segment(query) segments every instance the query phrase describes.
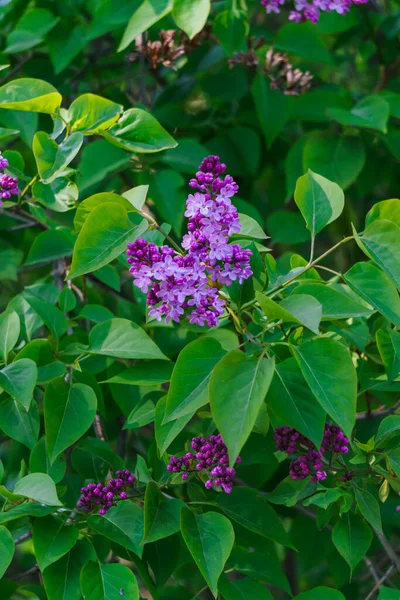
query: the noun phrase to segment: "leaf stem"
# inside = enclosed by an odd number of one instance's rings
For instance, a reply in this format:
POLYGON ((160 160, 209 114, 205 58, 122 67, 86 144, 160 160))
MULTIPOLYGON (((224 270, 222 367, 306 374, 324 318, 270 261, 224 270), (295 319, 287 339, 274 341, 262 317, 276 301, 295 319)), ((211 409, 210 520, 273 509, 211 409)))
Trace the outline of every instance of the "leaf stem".
POLYGON ((39 174, 36 174, 28 183, 25 187, 21 193, 18 201, 17 206, 20 206, 24 197, 29 190, 37 180, 39 178, 39 174))
POLYGON ((343 244, 355 238, 352 236, 348 236, 340 241, 331 248, 317 258, 311 261, 305 266, 303 270, 292 277, 291 278, 270 291, 268 295, 270 296, 288 285, 298 278, 299 276, 303 274, 316 265, 327 256, 343 244))

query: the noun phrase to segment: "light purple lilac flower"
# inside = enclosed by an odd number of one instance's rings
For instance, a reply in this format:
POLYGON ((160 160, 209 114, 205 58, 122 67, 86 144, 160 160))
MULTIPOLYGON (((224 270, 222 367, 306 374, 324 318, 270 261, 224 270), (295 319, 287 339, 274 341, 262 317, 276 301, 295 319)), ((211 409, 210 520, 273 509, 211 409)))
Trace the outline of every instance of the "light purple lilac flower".
MULTIPOLYGON (((334 453, 347 454, 349 441, 339 426, 326 423, 321 448, 318 450, 312 442, 293 428, 286 426, 275 428, 274 435, 277 449, 289 455, 300 454, 300 456, 290 463, 290 476, 295 480, 302 480, 312 474, 312 481, 316 482, 326 479, 327 475, 326 471, 322 470, 323 466, 323 462, 322 457, 325 452, 334 453)), ((349 481, 353 476, 350 472, 346 473, 342 478, 343 481, 349 481)))
MULTIPOLYGON (((1 201, 3 199, 9 199, 12 195, 16 195, 19 193, 18 184, 18 179, 4 173, 0 174, 0 207, 3 203, 1 201)), ((3 157, 0 151, 0 171, 8 167, 9 163, 7 159, 3 157)))
POLYGON ((242 249, 239 244, 229 244, 229 237, 234 233, 239 233, 241 227, 237 211, 230 199, 238 191, 238 187, 230 175, 220 178, 226 167, 217 156, 211 156, 203 160, 195 179, 190 180, 190 186, 198 191, 188 196, 185 214, 188 219, 188 233, 183 237, 182 246, 187 253, 182 255, 165 245, 159 248, 141 238, 128 245, 127 252, 135 285, 148 294, 147 303, 150 307, 149 316, 155 317, 159 322, 165 316, 167 323, 171 320, 178 322, 185 317, 193 324, 212 327, 218 325, 219 319, 224 312, 225 300, 220 297, 218 289, 224 285, 229 286, 234 281, 241 283, 252 275, 250 264, 251 251, 242 249))
MULTIPOLYGON (((222 488, 224 492, 229 494, 232 490, 233 484, 233 479, 236 473, 235 469, 229 467, 229 461, 228 450, 222 438, 221 433, 217 435, 213 435, 208 438, 200 437, 196 437, 192 439, 191 445, 196 454, 189 452, 181 457, 171 456, 166 470, 175 473, 182 473, 182 480, 186 482, 191 472, 206 472, 208 477, 205 483, 205 488, 210 489, 214 486, 222 488)), ((236 460, 237 464, 241 462, 240 455, 236 460)))
MULTIPOLYGON (((295 22, 303 22, 308 20, 315 24, 319 20, 321 12, 330 12, 334 11, 341 15, 346 14, 350 9, 353 4, 364 4, 368 2, 368 0, 311 0, 310 2, 307 0, 294 0, 294 9, 289 12, 288 20, 295 22)), ((285 4, 285 0, 261 0, 261 4, 265 7, 267 13, 280 13, 281 9, 280 7, 285 4)))

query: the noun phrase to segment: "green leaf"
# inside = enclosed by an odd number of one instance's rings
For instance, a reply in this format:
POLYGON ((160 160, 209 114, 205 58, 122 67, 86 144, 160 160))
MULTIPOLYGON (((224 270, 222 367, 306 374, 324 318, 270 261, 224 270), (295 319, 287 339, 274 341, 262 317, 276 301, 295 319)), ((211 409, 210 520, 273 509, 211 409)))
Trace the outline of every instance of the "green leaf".
POLYGON ((60 453, 79 439, 91 425, 96 414, 97 404, 97 397, 92 388, 84 384, 77 383, 71 386, 61 377, 50 382, 46 389, 44 401, 44 411, 46 438, 47 450, 51 465, 60 453))
POLYGON ((312 296, 322 305, 322 319, 347 319, 351 317, 368 317, 372 314, 372 310, 362 302, 360 297, 357 301, 357 296, 348 294, 348 287, 338 284, 326 285, 326 284, 307 282, 302 282, 292 291, 291 296, 298 294, 312 296))
POLYGON ((215 35, 223 49, 225 55, 230 56, 236 52, 245 49, 245 40, 249 33, 249 27, 247 11, 235 9, 237 10, 222 10, 215 19, 213 25, 213 34, 215 35))
POLYGON ((310 21, 306 23, 290 23, 280 28, 274 43, 274 48, 296 55, 313 62, 319 62, 327 64, 332 64, 332 59, 328 49, 322 41, 321 37, 314 26, 310 21))
POLYGON ((191 413, 172 421, 164 423, 164 418, 166 407, 166 397, 164 397, 157 402, 155 413, 155 437, 158 449, 161 457, 170 445, 183 429, 192 417, 191 413))
POLYGON ((386 454, 387 457, 390 465, 397 477, 400 477, 400 448, 394 448, 389 450, 386 454))
POLYGON ((138 505, 133 503, 128 500, 123 500, 113 507, 109 509, 105 515, 94 515, 88 518, 88 525, 97 532, 114 542, 118 543, 125 548, 134 552, 137 556, 141 557, 143 550, 142 542, 144 531, 144 524, 143 511, 138 505))
POLYGON ((211 7, 210 0, 199 0, 195 3, 191 2, 187 2, 187 0, 174 0, 173 5, 172 15, 178 27, 184 31, 190 39, 191 39, 202 30, 206 23, 211 7))
POLYGON ((172 374, 170 387, 168 392, 164 422, 168 422, 187 415, 192 416, 197 409, 208 403, 209 399, 209 393, 208 388, 211 374, 215 366, 226 353, 218 341, 211 338, 202 338, 192 342, 183 349, 179 355, 172 374))
POLYGON ((378 600, 399 600, 399 594, 397 589, 388 588, 383 586, 380 589, 378 600))
POLYGON ((315 589, 299 594, 292 600, 346 600, 344 596, 340 591, 330 588, 324 586, 320 586, 320 587, 313 588, 315 589))
POLYGON ((52 114, 61 105, 62 97, 52 85, 40 79, 26 78, 20 78, 7 83, 0 88, 0 108, 52 114))
POLYGON ((128 416, 123 429, 137 429, 146 425, 154 421, 155 415, 155 404, 151 392, 143 396, 135 406, 128 416))
POLYGON ((53 465, 51 465, 48 457, 45 437, 43 436, 35 445, 32 450, 29 460, 29 469, 31 473, 47 473, 57 485, 63 478, 66 470, 66 460, 64 455, 60 455, 53 465))
POLYGON ((291 98, 287 96, 283 96, 279 90, 271 90, 270 86, 265 77, 262 73, 258 73, 255 77, 252 84, 252 94, 257 115, 260 125, 268 147, 269 148, 282 131, 286 124, 290 116, 292 103, 291 98))
POLYGON ((118 49, 118 53, 123 50, 138 36, 148 29, 154 24, 171 11, 173 6, 173 0, 145 0, 136 11, 135 11, 130 19, 118 49))
POLYGON ((338 551, 350 566, 352 572, 358 564, 363 558, 367 552, 371 544, 373 536, 371 529, 361 517, 346 512, 337 522, 332 533, 332 540, 338 551))
POLYGON ((25 266, 49 262, 65 257, 72 256, 74 244, 74 238, 71 234, 69 229, 50 229, 37 235, 34 240, 25 263, 25 266))
POLYGON ((31 499, 46 505, 53 506, 62 506, 62 504, 58 498, 54 482, 47 474, 39 473, 33 473, 24 477, 17 482, 14 489, 14 493, 31 499))
POLYGON ((36 182, 32 188, 33 196, 36 200, 46 208, 56 212, 66 212, 74 208, 78 195, 78 188, 75 183, 72 182, 61 176, 59 176, 50 184, 45 184, 40 181, 36 182))
POLYGON ((32 398, 34 389, 36 384, 38 371, 35 362, 27 358, 27 359, 18 360, 12 363, 0 370, 0 386, 26 409, 28 411, 32 398))
POLYGON ((20 320, 18 314, 13 310, 8 310, 0 314, 0 359, 4 361, 7 365, 7 358, 9 353, 15 346, 18 340, 20 332, 20 320))
POLYGON ((380 511, 379 504, 375 497, 370 493, 366 490, 362 489, 355 485, 353 487, 358 507, 363 517, 370 523, 372 527, 382 533, 382 528, 380 511))
POLYGON ((115 203, 120 205, 125 208, 127 212, 137 212, 136 208, 130 203, 128 199, 112 192, 101 192, 83 200, 79 205, 75 214, 74 221, 74 225, 76 233, 80 232, 86 220, 95 208, 102 204, 109 203, 115 203))
POLYGON ((146 201, 147 194, 149 189, 149 185, 138 185, 128 190, 123 193, 123 197, 128 200, 134 209, 141 211, 146 201))
POLYGON ((123 110, 123 106, 95 94, 88 93, 80 96, 73 101, 68 110, 68 121, 70 124, 71 132, 80 131, 92 134, 97 133, 101 131, 106 130, 114 124, 123 110))
POLYGON ((94 271, 109 263, 125 251, 127 243, 132 242, 139 237, 147 230, 148 224, 147 220, 136 214, 128 212, 122 205, 107 202, 100 205, 89 214, 80 232, 74 248, 71 270, 69 274, 69 279, 94 271))
POLYGON ((187 508, 183 508, 181 514, 181 530, 183 538, 193 558, 210 589, 215 598, 217 597, 217 586, 219 577, 230 554, 234 543, 234 530, 229 520, 224 516, 214 512, 210 512, 203 514, 196 514, 187 508))
POLYGON ((346 283, 364 300, 375 308, 391 322, 400 328, 400 300, 398 292, 391 279, 371 262, 356 263, 344 276, 346 283))
POLYGON ((168 360, 167 358, 145 332, 135 323, 126 319, 115 318, 98 324, 90 331, 89 338, 89 346, 85 351, 89 353, 128 359, 153 359, 168 360))
POLYGON ((388 376, 388 380, 392 381, 400 376, 400 333, 391 329, 387 331, 383 330, 378 330, 376 334, 376 340, 378 348, 388 376))
POLYGON ((55 511, 55 507, 44 506, 41 504, 28 502, 28 503, 21 504, 11 508, 7 511, 0 513, 0 524, 8 523, 22 518, 29 517, 43 517, 55 511))
POLYGON ((169 499, 165 498, 154 482, 149 482, 146 488, 144 508, 144 531, 143 544, 156 541, 172 535, 180 531, 180 517, 181 509, 186 505, 183 501, 173 498, 169 499))
POLYGON ((98 481, 105 479, 110 469, 116 471, 124 468, 124 462, 121 457, 117 456, 106 442, 96 438, 88 437, 84 437, 75 445, 71 454, 71 461, 74 468, 79 474, 88 479, 94 479, 98 481))
POLYGON ((39 430, 39 417, 36 403, 32 401, 28 413, 12 398, 6 398, 0 401, 0 426, 4 433, 13 439, 19 441, 31 450, 38 440, 39 430))
POLYGON ((256 220, 249 216, 245 214, 239 214, 240 225, 241 227, 240 233, 233 235, 233 238, 238 237, 244 238, 259 239, 267 239, 268 236, 266 235, 261 227, 256 220))
POLYGON ((170 381, 174 365, 170 363, 154 361, 149 361, 151 362, 139 363, 133 367, 125 370, 107 380, 101 383, 116 383, 130 385, 152 386, 170 381))
POLYGON ((0 578, 2 578, 13 558, 15 549, 14 541, 12 536, 8 529, 3 526, 0 526, 0 578))
POLYGON ((122 596, 130 600, 139 600, 139 588, 135 576, 128 566, 121 564, 102 564, 90 561, 84 565, 81 574, 81 587, 85 600, 117 600, 122 596))
POLYGON ((375 448, 383 448, 394 438, 400 435, 400 416, 396 415, 389 415, 383 419, 379 425, 377 433, 375 437, 375 448))
POLYGON ((314 172, 319 174, 336 183, 344 190, 355 181, 363 169, 365 162, 365 152, 363 143, 361 138, 347 135, 339 135, 331 133, 317 131, 308 136, 304 147, 303 156, 303 173, 310 169, 314 172))
POLYGON ((248 356, 239 350, 228 353, 217 365, 212 372, 210 383, 210 401, 212 413, 217 427, 223 438, 228 449, 230 466, 234 465, 240 451, 253 429, 273 376, 274 368, 274 359, 267 359, 263 357, 255 358, 248 356))
POLYGON ((51 33, 47 38, 47 45, 50 59, 54 68, 55 75, 61 73, 84 48, 87 42, 87 33, 88 29, 86 24, 79 25, 71 28, 71 24, 68 20, 64 20, 51 33))
POLYGON ((251 488, 243 487, 234 487, 230 494, 220 493, 217 497, 217 504, 230 519, 232 519, 244 527, 255 533, 285 546, 291 546, 289 537, 275 512, 264 497, 260 495, 257 491, 251 488))
POLYGON ((400 226, 400 199, 390 199, 384 201, 378 202, 370 209, 366 216, 365 221, 366 227, 367 227, 377 220, 387 220, 392 222, 399 226, 400 226))
POLYGON ((305 380, 295 359, 290 357, 277 365, 266 400, 268 408, 282 423, 296 429, 320 448, 322 440, 326 417, 326 413, 314 396, 305 380))
POLYGON ((290 296, 282 300, 279 304, 267 296, 256 291, 256 298, 268 321, 281 320, 284 322, 294 323, 303 325, 315 333, 319 334, 319 326, 322 316, 322 307, 319 301, 311 295, 307 295, 299 294, 290 296))
POLYGON ((308 172, 297 180, 294 196, 296 204, 299 208, 313 237, 323 229, 327 225, 338 218, 342 212, 344 207, 344 195, 342 189, 336 184, 323 177, 309 170, 308 172))
POLYGON ((231 556, 230 561, 239 572, 257 581, 265 582, 282 589, 290 594, 290 587, 285 574, 281 568, 281 564, 277 556, 276 549, 274 543, 258 536, 253 536, 249 539, 257 543, 257 548, 254 552, 249 551, 248 547, 239 546, 235 546, 231 556))
POLYGON ((67 332, 69 325, 68 321, 62 312, 52 304, 43 301, 26 289, 23 294, 23 297, 46 325, 49 329, 52 335, 56 338, 62 337, 67 332))
POLYGON ((78 539, 78 529, 72 525, 67 525, 63 522, 51 516, 35 520, 33 526, 33 541, 35 554, 40 570, 43 572, 46 567, 60 559, 63 556, 74 546, 78 539))
POLYGON ((383 133, 387 133, 387 123, 389 116, 389 104, 380 96, 376 95, 372 95, 364 98, 354 106, 351 111, 334 108, 327 108, 327 115, 341 124, 345 126, 354 127, 368 128, 377 130, 383 133))
POLYGON ((160 124, 150 113, 138 108, 133 108, 124 112, 118 122, 107 131, 101 132, 105 139, 114 145, 130 152, 143 153, 151 153, 176 147, 177 143, 174 139, 160 124))
POLYGON ((303 375, 311 390, 323 408, 343 430, 349 438, 355 422, 356 410, 357 380, 356 372, 348 349, 340 343, 330 338, 318 338, 298 346, 292 346, 293 353, 299 365, 303 375))
POLYGON ((83 135, 78 132, 72 134, 58 145, 46 132, 40 131, 35 134, 33 141, 33 151, 41 180, 45 183, 51 183, 72 161, 78 153, 83 143, 83 135))
POLYGON ((51 12, 45 9, 38 9, 25 12, 15 25, 15 27, 8 36, 6 41, 7 45, 4 52, 8 54, 19 53, 34 47, 44 41, 44 36, 52 30, 59 20, 59 17, 55 17, 51 12))
POLYGON ((399 289, 400 287, 400 267, 398 259, 400 251, 400 228, 394 222, 383 219, 374 221, 366 228, 362 236, 359 240, 361 241, 361 247, 368 256, 373 259, 394 282, 399 289))
POLYGON ((277 243, 288 244, 297 244, 310 241, 310 234, 305 225, 301 215, 297 212, 293 212, 285 210, 279 210, 274 212, 268 217, 267 224, 268 231, 275 244, 277 243))
POLYGON ((222 575, 219 580, 218 585, 218 589, 225 600, 244 600, 248 599, 255 600, 273 600, 273 597, 270 591, 261 583, 248 578, 229 580, 226 576, 222 575))
POLYGON ((55 600, 81 600, 80 579, 81 571, 84 565, 90 560, 96 560, 96 554, 92 545, 87 540, 79 540, 76 544, 69 552, 56 562, 47 567, 43 573, 44 587, 48 598, 55 600))

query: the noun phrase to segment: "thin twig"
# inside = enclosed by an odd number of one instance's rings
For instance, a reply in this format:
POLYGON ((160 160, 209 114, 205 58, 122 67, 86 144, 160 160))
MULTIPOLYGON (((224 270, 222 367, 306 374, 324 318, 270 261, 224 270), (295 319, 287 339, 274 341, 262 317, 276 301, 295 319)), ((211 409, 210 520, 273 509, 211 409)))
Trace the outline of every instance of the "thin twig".
POLYGON ((34 532, 30 531, 26 533, 15 539, 14 540, 14 544, 16 545, 25 541, 31 538, 34 532))
POLYGON ((375 533, 386 553, 399 573, 400 573, 400 561, 392 547, 386 537, 383 533, 374 528, 373 529, 375 533))
POLYGON ((390 566, 383 576, 382 576, 380 580, 376 582, 375 586, 372 589, 368 595, 365 599, 366 600, 371 600, 371 599, 374 595, 376 591, 378 591, 385 581, 390 575, 394 568, 394 567, 395 566, 391 565, 390 566))

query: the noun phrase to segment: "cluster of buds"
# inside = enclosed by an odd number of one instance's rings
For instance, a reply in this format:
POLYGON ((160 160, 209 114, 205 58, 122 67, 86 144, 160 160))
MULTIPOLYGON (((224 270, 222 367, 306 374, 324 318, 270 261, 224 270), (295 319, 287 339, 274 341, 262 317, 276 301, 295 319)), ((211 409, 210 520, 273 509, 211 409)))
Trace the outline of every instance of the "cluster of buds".
MULTIPOLYGON (((215 487, 221 487, 228 495, 231 491, 233 486, 233 479, 236 473, 234 469, 229 467, 229 458, 227 448, 222 438, 221 433, 217 435, 213 435, 208 438, 200 437, 196 437, 192 439, 191 445, 196 454, 189 452, 180 458, 171 455, 167 470, 173 473, 182 473, 181 477, 183 481, 187 480, 191 472, 202 472, 207 473, 208 478, 205 483, 206 490, 215 487)), ((240 463, 242 458, 238 457, 235 463, 240 463)))
POLYGON ((110 479, 106 485, 99 483, 93 483, 89 484, 85 487, 81 488, 81 496, 76 507, 82 508, 85 513, 91 512, 98 509, 99 514, 103 515, 119 500, 123 500, 127 499, 129 490, 133 488, 135 479, 131 471, 125 469, 116 471, 116 478, 110 479))
MULTIPOLYGON (((335 12, 340 15, 346 14, 353 5, 364 4, 369 0, 293 0, 290 4, 291 9, 289 13, 288 19, 296 23, 309 21, 315 24, 319 21, 321 12, 335 12)), ((267 14, 273 13, 278 14, 281 12, 281 6, 285 5, 286 0, 261 0, 261 5, 265 7, 267 14)))
MULTIPOLYGON (((0 176, 0 206, 2 206, 1 199, 9 199, 12 195, 16 195, 19 193, 18 184, 18 179, 6 174, 2 173, 0 176)), ((0 171, 8 167, 9 165, 8 160, 2 156, 2 154, 0 151, 0 171)))
POLYGON ((313 77, 309 71, 303 72, 299 69, 294 67, 289 61, 286 53, 274 52, 271 47, 266 54, 265 67, 264 73, 271 79, 271 89, 279 90, 285 95, 302 95, 310 88, 313 77))
POLYGON ((180 57, 190 53, 197 47, 209 39, 211 31, 211 26, 206 25, 193 39, 189 39, 182 31, 172 30, 162 30, 159 35, 159 39, 154 41, 149 40, 143 42, 142 37, 138 36, 136 43, 136 50, 130 56, 130 61, 136 61, 142 55, 152 70, 156 70, 160 65, 175 70, 175 63, 180 57))
MULTIPOLYGON (((316 482, 326 479, 327 473, 323 470, 323 455, 327 452, 334 454, 348 454, 348 449, 349 441, 339 426, 326 423, 321 448, 317 449, 313 443, 295 429, 287 426, 275 428, 274 435, 277 449, 289 455, 300 454, 290 465, 290 476, 295 480, 303 480, 312 474, 312 481, 316 482)), ((349 471, 342 476, 342 481, 346 482, 352 480, 353 474, 349 471)))

